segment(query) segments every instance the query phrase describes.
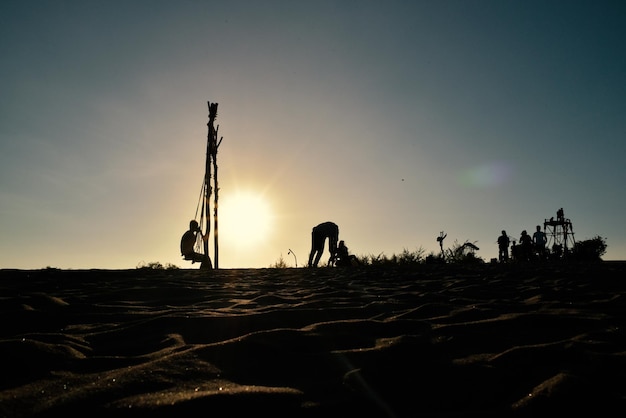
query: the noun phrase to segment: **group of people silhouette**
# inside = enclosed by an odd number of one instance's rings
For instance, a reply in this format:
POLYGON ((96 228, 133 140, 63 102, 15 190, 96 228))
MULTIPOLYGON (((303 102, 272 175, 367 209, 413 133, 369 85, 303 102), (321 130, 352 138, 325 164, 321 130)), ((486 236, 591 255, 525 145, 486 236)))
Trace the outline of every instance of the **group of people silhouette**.
POLYGON ((330 257, 327 265, 334 265, 339 267, 346 266, 352 266, 360 264, 357 257, 350 254, 348 249, 343 240, 339 241, 339 228, 335 223, 328 221, 320 224, 312 228, 312 243, 308 261, 308 267, 317 267, 324 251, 325 242, 328 238, 330 257))
MULTIPOLYGON (((328 263, 329 266, 354 266, 359 264, 357 257, 350 254, 348 248, 343 240, 339 241, 339 228, 335 223, 328 221, 315 226, 312 230, 312 243, 308 261, 308 267, 317 267, 323 254, 326 240, 328 239, 330 256, 328 263)), ((208 235, 204 235, 196 220, 191 220, 189 224, 189 229, 185 232, 181 238, 180 247, 181 254, 185 260, 201 263, 200 269, 212 269, 212 263, 209 256, 195 251, 195 245, 199 236, 205 241, 208 239, 208 235)))
MULTIPOLYGON (((326 239, 328 240, 330 257, 328 261, 328 266, 354 266, 359 264, 358 257, 350 254, 348 248, 343 240, 339 241, 339 226, 333 222, 327 221, 314 226, 311 233, 312 241, 308 261, 308 267, 317 267, 324 252, 326 239)), ((546 253, 547 236, 541 229, 540 225, 536 225, 536 230, 531 237, 525 229, 521 233, 518 244, 510 239, 505 230, 502 230, 497 242, 499 250, 498 259, 502 264, 510 260, 509 249, 511 248, 511 257, 520 261, 529 261, 535 256, 543 257, 546 253)), ((199 234, 203 240, 207 240, 209 236, 203 235, 197 221, 191 220, 189 226, 189 230, 183 234, 180 245, 181 253, 185 260, 201 263, 200 269, 212 269, 211 259, 208 255, 196 252, 194 248, 199 234)), ((445 236, 443 231, 437 239, 443 252, 443 240, 445 236)), ((562 218, 562 208, 558 215, 562 218)))
MULTIPOLYGON (((519 240, 519 246, 513 239, 512 252, 512 257, 521 261, 528 261, 532 259, 534 255, 545 256, 547 240, 546 234, 542 231, 540 226, 536 225, 536 230, 531 237, 526 230, 522 230, 519 240)), ((499 250, 498 259, 501 262, 505 262, 509 261, 509 249, 511 241, 505 230, 502 230, 500 235, 497 240, 499 250)))

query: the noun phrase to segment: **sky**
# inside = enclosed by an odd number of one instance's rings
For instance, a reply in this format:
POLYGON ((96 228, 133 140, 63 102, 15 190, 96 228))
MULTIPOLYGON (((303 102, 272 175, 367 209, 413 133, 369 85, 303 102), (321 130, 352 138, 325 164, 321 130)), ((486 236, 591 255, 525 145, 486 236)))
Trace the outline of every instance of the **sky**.
POLYGON ((444 248, 470 241, 480 248, 475 254, 487 261, 498 256, 496 240, 502 229, 517 240, 524 229, 531 233, 563 207, 578 242, 600 236, 607 241, 605 260, 626 260, 626 53, 626 3, 621 1, 511 1, 507 0, 313 1, 45 1, 4 0, 0 8, 0 268, 128 269, 154 262, 198 269, 180 257, 179 240, 196 214, 204 173, 209 102, 218 103, 217 132, 222 141, 217 154, 219 194, 219 268, 265 268, 282 260, 293 267, 307 264, 313 226, 326 221, 336 222, 351 253, 361 256, 390 256, 404 252, 439 253, 438 235, 445 231, 444 248))

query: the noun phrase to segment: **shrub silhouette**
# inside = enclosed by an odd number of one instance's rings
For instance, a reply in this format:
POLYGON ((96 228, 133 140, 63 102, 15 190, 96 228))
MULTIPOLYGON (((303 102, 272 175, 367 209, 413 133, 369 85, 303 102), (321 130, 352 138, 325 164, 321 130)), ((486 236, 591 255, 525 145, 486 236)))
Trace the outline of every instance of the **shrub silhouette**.
POLYGON ((572 251, 572 258, 576 261, 601 261, 601 257, 606 253, 607 245, 605 239, 599 236, 594 237, 594 238, 576 242, 572 251))
POLYGON ((269 268, 280 268, 285 269, 283 268, 288 268, 288 266, 282 255, 283 254, 281 254, 279 259, 273 264, 270 265, 269 268))

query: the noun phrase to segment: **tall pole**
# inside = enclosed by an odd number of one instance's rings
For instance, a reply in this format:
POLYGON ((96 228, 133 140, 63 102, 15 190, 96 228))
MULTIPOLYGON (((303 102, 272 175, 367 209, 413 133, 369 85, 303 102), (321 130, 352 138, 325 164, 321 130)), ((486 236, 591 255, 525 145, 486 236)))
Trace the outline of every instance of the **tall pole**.
MULTIPOLYGON (((215 269, 219 268, 219 254, 218 231, 218 196, 219 192, 218 179, 217 151, 221 143, 223 136, 215 145, 214 149, 214 153, 212 157, 214 177, 214 232, 214 251, 215 269)), ((216 129, 215 134, 217 139, 217 131, 219 128, 218 124, 218 129, 216 129)))
MULTIPOLYGON (((214 123, 217 116, 217 110, 218 104, 214 103, 208 102, 209 114, 207 148, 207 171, 210 176, 206 178, 207 186, 210 192, 207 198, 207 212, 208 214, 209 200, 210 196, 213 190, 215 191, 214 200, 214 211, 213 215, 214 225, 214 267, 219 269, 219 256, 218 233, 218 190, 219 192, 217 177, 217 152, 221 139, 218 144, 217 137, 217 130, 214 126, 214 123), (213 170, 214 188, 209 184, 210 180, 211 167, 213 170)), ((206 254, 208 255, 208 242, 206 245, 207 250, 206 254)), ((208 231, 210 229, 207 225, 208 231)))
MULTIPOLYGON (((210 213, 210 200, 212 193, 212 187, 210 182, 211 176, 211 160, 213 153, 213 122, 215 118, 217 110, 217 103, 213 106, 209 101, 209 116, 207 140, 207 147, 205 165, 205 173, 204 184, 205 194, 204 198, 205 207, 204 211, 206 216, 206 222, 204 235, 208 237, 211 230, 210 213)), ((209 254, 209 244, 208 239, 203 240, 204 254, 208 256, 209 254)))

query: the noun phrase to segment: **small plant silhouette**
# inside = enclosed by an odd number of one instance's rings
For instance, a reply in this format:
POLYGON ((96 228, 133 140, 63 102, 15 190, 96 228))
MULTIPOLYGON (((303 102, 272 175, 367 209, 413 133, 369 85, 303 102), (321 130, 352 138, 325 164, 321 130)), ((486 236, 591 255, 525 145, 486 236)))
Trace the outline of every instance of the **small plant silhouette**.
POLYGON ((270 265, 269 267, 272 268, 280 268, 285 269, 283 268, 288 268, 288 266, 281 253, 280 257, 279 258, 275 263, 270 265))
POLYGON ((159 262, 149 262, 147 263, 142 261, 138 264, 136 268, 138 269, 151 270, 172 270, 179 269, 179 267, 175 265, 170 263, 166 263, 165 265, 159 262))

